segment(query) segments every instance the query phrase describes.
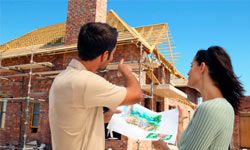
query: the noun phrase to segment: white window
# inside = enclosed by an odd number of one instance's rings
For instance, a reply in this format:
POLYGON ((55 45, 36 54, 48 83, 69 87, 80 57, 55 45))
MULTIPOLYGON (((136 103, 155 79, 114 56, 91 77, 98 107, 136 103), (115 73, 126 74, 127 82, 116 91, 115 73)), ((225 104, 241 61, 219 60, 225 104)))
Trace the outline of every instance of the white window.
POLYGON ((0 128, 4 128, 5 126, 6 111, 7 105, 7 100, 1 100, 0 103, 0 128))

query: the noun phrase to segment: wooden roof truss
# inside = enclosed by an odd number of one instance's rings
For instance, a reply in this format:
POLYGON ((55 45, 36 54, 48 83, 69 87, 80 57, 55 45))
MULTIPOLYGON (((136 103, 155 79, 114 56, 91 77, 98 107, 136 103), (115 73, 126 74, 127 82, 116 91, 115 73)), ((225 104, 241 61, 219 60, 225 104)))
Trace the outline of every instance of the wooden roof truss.
MULTIPOLYGON (((158 25, 145 26, 136 28, 136 29, 144 38, 150 45, 154 45, 157 50, 159 50, 160 51, 156 51, 157 56, 160 52, 164 55, 168 52, 169 60, 174 67, 174 65, 173 48, 171 39, 169 35, 169 30, 167 25, 165 24, 156 24, 158 25)), ((158 57, 159 59, 159 56, 158 57)))
POLYGON ((50 68, 54 66, 52 63, 48 62, 32 62, 34 63, 25 64, 17 65, 2 67, 0 67, 0 71, 1 73, 4 72, 12 72, 14 71, 21 72, 25 70, 29 70, 30 68, 35 69, 41 68, 48 67, 50 68))
POLYGON ((147 53, 151 53, 153 51, 154 47, 149 44, 135 29, 131 27, 126 23, 112 10, 108 12, 107 19, 107 23, 112 26, 116 28, 117 28, 118 32, 118 44, 120 40, 121 42, 128 41, 133 41, 142 43, 143 45, 146 49, 147 53))
MULTIPOLYGON (((139 45, 143 45, 143 49, 145 50, 147 54, 153 53, 158 62, 163 63, 166 68, 172 73, 180 77, 185 79, 180 73, 175 70, 174 63, 174 57, 172 53, 171 40, 170 42, 168 26, 165 24, 161 24, 141 27, 135 28, 131 27, 120 18, 113 10, 108 12, 107 19, 107 23, 114 27, 116 27, 118 31, 118 45, 124 42, 133 42, 139 45), (166 58, 160 52, 165 52, 162 48, 168 49, 169 55, 171 59, 172 59, 170 64, 168 60, 164 59, 166 58)), ((47 54, 52 55, 62 53, 70 52, 74 49, 76 49, 76 44, 69 45, 65 45, 49 47, 43 46, 45 45, 41 43, 49 43, 52 39, 52 41, 60 37, 64 37, 65 32, 65 24, 58 24, 58 25, 41 28, 33 31, 22 37, 9 42, 7 44, 1 45, 0 50, 1 48, 2 59, 22 56, 29 55, 32 53, 37 54, 47 54), (25 47, 19 48, 17 47, 21 47, 15 44, 20 43, 26 43, 25 47), (39 38, 39 37, 43 39, 42 41, 38 41, 34 39, 39 38), (58 28, 61 30, 56 31, 56 28, 58 28), (31 37, 32 33, 33 34, 32 38, 31 37), (27 39, 32 39, 31 41, 27 39), (47 32, 51 32, 48 34, 47 32)))

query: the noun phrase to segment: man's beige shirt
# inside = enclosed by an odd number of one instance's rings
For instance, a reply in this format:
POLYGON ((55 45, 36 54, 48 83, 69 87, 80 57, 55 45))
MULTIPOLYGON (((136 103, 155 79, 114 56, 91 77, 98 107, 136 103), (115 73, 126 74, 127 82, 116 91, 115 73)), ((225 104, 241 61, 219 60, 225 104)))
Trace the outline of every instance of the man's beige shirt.
POLYGON ((117 86, 107 81, 103 78, 96 74, 86 70, 86 68, 77 60, 73 59, 70 63, 66 70, 59 74, 55 79, 50 90, 49 97, 49 118, 52 137, 52 142, 53 150, 103 150, 105 146, 104 129, 103 110, 103 106, 111 108, 117 107, 121 103, 125 97, 127 92, 126 88, 117 86))

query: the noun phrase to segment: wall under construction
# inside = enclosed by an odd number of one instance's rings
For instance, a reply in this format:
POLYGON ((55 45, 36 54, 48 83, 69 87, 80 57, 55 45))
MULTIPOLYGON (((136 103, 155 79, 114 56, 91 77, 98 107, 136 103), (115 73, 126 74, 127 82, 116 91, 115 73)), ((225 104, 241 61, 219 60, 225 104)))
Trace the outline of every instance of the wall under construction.
MULTIPOLYGON (((60 70, 64 69, 72 58, 77 57, 75 49, 64 53, 54 54, 40 54, 34 55, 34 62, 49 62, 54 65, 50 67, 33 68, 33 72, 31 84, 31 97, 34 98, 36 103, 40 103, 39 116, 39 123, 36 127, 32 126, 32 119, 34 115, 33 106, 33 102, 30 103, 29 112, 29 121, 27 133, 27 141, 31 141, 35 140, 39 143, 51 144, 48 117, 48 95, 49 89, 53 80, 52 73, 56 70, 60 70), (38 99, 46 100, 44 101, 38 101, 38 99), (38 72, 41 74, 36 74, 38 72)), ((8 144, 15 145, 22 145, 23 141, 25 116, 25 99, 21 100, 16 99, 14 100, 9 100, 7 104, 7 109, 5 113, 6 117, 5 120, 5 127, 0 129, 0 145, 4 145, 8 144), (20 121, 22 122, 20 127, 20 121)), ((27 97, 28 87, 28 77, 29 69, 25 70, 15 71, 8 71, 6 72, 2 70, 1 75, 3 77, 8 77, 9 80, 2 80, 0 85, 2 97, 14 98, 23 97, 27 97)), ((140 47, 133 43, 118 45, 112 64, 117 64, 121 58, 125 58, 125 62, 129 62, 131 64, 138 64, 140 58, 140 47)), ((193 110, 184 104, 170 99, 166 105, 166 98, 155 95, 153 102, 147 99, 141 104, 151 109, 157 111, 162 111, 168 109, 166 106, 174 106, 181 105, 186 109, 193 110)), ((106 139, 106 147, 120 150, 132 148, 138 147, 136 141, 129 140, 125 137, 121 135, 121 140, 116 140, 106 139)), ((31 55, 15 58, 11 58, 2 60, 2 66, 11 66, 23 64, 29 64, 31 55)), ((124 85, 124 82, 122 78, 117 76, 117 69, 112 69, 103 75, 111 82, 120 85, 124 85)), ((169 83, 169 76, 170 72, 160 72, 165 69, 159 68, 155 68, 154 71, 156 76, 161 82, 166 84, 169 83), (163 77, 159 75, 163 74, 167 74, 163 77)), ((150 77, 146 77, 146 73, 144 71, 140 73, 142 77, 141 83, 145 84, 147 79, 150 83, 150 77)), ((132 69, 139 77, 139 71, 136 67, 132 69)), ((144 144, 140 143, 141 148, 146 147, 151 145, 146 143, 144 144)), ((146 92, 145 94, 151 94, 146 92)), ((183 111, 187 113, 187 110, 183 111)))

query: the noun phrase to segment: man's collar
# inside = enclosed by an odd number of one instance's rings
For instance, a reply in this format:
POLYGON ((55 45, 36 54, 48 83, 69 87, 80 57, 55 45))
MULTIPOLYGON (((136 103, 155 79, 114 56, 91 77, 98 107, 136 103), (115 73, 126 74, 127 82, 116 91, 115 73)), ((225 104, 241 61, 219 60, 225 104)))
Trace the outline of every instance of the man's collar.
POLYGON ((78 70, 87 70, 83 64, 79 61, 75 59, 72 59, 68 66, 69 66, 78 70))

